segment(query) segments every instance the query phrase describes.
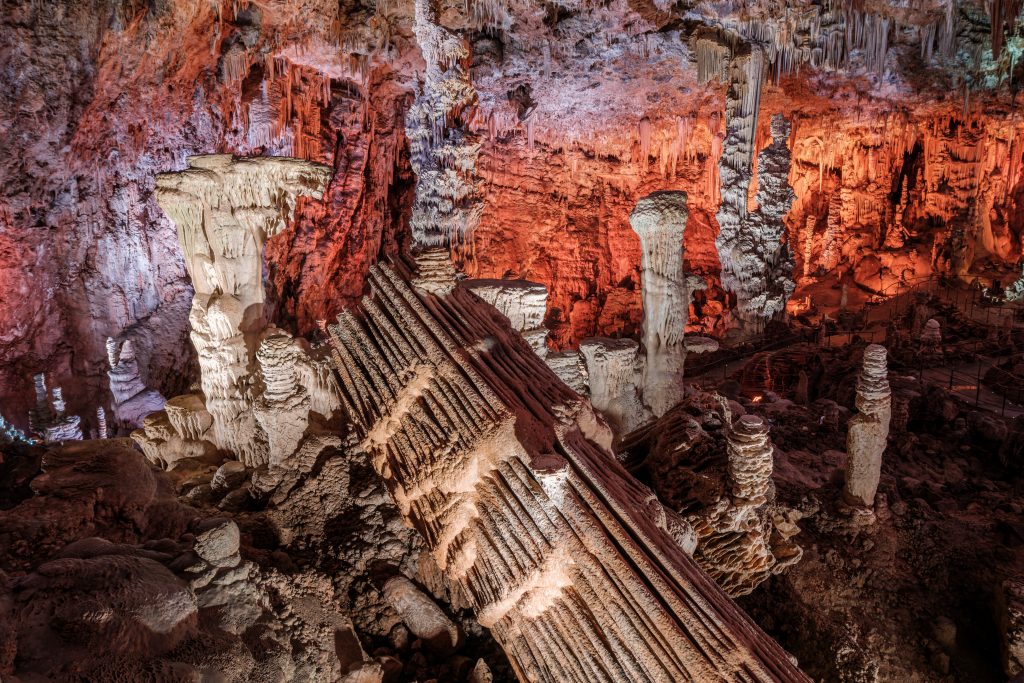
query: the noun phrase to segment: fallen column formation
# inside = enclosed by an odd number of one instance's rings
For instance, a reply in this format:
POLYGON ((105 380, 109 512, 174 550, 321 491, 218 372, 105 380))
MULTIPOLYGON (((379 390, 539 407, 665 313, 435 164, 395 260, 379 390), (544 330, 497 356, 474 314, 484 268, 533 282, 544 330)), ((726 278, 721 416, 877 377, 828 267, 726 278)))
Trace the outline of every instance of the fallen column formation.
POLYGON ((567 388, 496 311, 458 285, 442 296, 412 289, 402 267, 376 266, 369 275, 371 290, 358 312, 344 312, 330 329, 344 407, 404 517, 422 534, 439 569, 504 648, 520 681, 808 681, 780 649, 695 565, 682 546, 693 548, 687 525, 626 473, 613 456, 590 439, 599 425, 589 404, 567 388))

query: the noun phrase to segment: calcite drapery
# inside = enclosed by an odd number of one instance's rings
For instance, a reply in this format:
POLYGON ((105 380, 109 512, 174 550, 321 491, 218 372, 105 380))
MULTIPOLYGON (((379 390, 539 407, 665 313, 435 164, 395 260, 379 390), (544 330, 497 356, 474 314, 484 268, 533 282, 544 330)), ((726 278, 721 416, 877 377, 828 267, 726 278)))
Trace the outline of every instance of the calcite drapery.
POLYGON ((640 200, 630 215, 630 224, 641 241, 641 273, 643 304, 643 340, 646 358, 643 374, 643 391, 645 401, 655 416, 659 417, 680 400, 683 394, 682 376, 686 350, 682 339, 688 319, 689 293, 683 267, 683 237, 688 216, 686 193, 674 191, 652 193, 640 200))
MULTIPOLYGON (((784 244, 786 229, 784 220, 796 196, 788 180, 791 162, 788 140, 791 126, 779 113, 771 121, 772 142, 758 154, 757 210, 747 213, 746 208, 749 171, 737 170, 729 166, 733 157, 722 153, 722 208, 718 215, 721 231, 716 241, 722 260, 722 285, 737 294, 735 315, 742 323, 753 326, 755 332, 764 321, 782 312, 795 287, 792 275, 794 264, 788 245, 784 244), (727 185, 726 178, 734 178, 735 188, 727 185)), ((742 140, 742 134, 729 132, 729 136, 742 140)), ((745 125, 745 119, 736 125, 745 125)), ((730 121, 729 130, 735 126, 730 121)))
POLYGON ((189 170, 157 175, 157 201, 176 225, 195 292, 190 317, 191 337, 198 353, 206 409, 213 417, 212 440, 216 446, 236 454, 247 466, 266 464, 268 448, 265 433, 257 426, 251 394, 247 387, 257 345, 267 325, 263 309, 264 300, 262 251, 265 241, 285 229, 292 218, 298 196, 321 197, 330 177, 330 168, 298 159, 265 157, 235 160, 230 154, 189 157, 189 170))
POLYGON ((859 413, 848 421, 847 456, 843 494, 843 502, 855 508, 872 508, 880 476, 882 456, 886 447, 891 415, 891 392, 888 380, 886 349, 882 345, 873 344, 865 347, 862 371, 858 379, 856 394, 856 405, 859 413))
POLYGON ((458 249, 470 241, 483 207, 479 194, 476 164, 480 144, 468 124, 477 101, 477 94, 470 80, 468 67, 469 51, 465 41, 439 24, 439 0, 415 0, 415 17, 413 31, 427 65, 421 89, 406 116, 406 130, 410 148, 410 161, 417 177, 410 225, 414 249, 444 245, 458 249))
POLYGON ((405 518, 422 534, 433 557, 451 585, 462 594, 503 647, 522 681, 807 681, 775 643, 765 635, 708 579, 650 513, 651 494, 630 478, 612 456, 587 437, 593 418, 589 405, 568 389, 494 310, 457 285, 446 297, 412 289, 395 269, 375 265, 370 274, 371 291, 358 313, 344 312, 330 328, 344 402, 365 445, 405 518))

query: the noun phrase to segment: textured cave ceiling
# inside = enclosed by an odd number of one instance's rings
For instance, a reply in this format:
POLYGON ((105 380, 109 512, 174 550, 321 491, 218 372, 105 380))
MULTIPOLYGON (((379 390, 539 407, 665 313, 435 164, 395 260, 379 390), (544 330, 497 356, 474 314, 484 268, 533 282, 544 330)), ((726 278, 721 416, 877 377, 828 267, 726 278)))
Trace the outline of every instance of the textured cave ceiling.
MULTIPOLYGON (((462 257, 471 275, 525 277, 549 286, 548 323, 556 346, 572 346, 590 334, 636 334, 640 316, 639 243, 627 220, 638 198, 654 190, 679 189, 689 194, 686 265, 710 286, 704 331, 722 335, 729 325, 716 250, 727 84, 720 76, 722 51, 762 50, 769 65, 752 140, 757 151, 771 144, 770 117, 781 112, 791 124, 789 181, 797 196, 785 219, 788 249, 795 257, 795 277, 851 271, 866 285, 926 274, 967 236, 969 267, 1013 264, 1021 254, 1021 122, 1014 97, 1022 74, 1015 3, 929 0, 834 2, 553 2, 475 0, 446 5, 440 22, 468 39, 472 50, 470 77, 480 97, 470 124, 482 141, 477 171, 483 180, 483 215, 462 257)), ((407 244, 413 177, 404 120, 426 66, 412 32, 412 2, 213 2, 202 0, 4 2, 0 17, 0 230, 0 408, 23 407, 32 373, 45 370, 62 382, 72 409, 104 389, 106 336, 133 338, 146 379, 170 396, 186 388, 195 373, 186 355, 190 288, 173 227, 152 199, 156 172, 185 168, 187 155, 210 152, 291 155, 327 164, 336 172, 324 199, 301 203, 297 228, 266 246, 266 273, 275 318, 302 334, 361 295, 367 265, 407 244)))

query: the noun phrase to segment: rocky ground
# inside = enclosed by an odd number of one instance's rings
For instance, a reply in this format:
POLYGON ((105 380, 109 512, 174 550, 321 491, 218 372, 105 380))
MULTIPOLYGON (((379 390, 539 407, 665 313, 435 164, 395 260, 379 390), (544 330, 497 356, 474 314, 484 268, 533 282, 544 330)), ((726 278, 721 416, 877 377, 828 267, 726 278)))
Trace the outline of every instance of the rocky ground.
POLYGON ((338 454, 318 464, 316 472, 277 499, 258 501, 249 496, 245 474, 230 466, 219 468, 210 485, 195 486, 202 473, 153 470, 126 439, 82 442, 60 448, 4 447, 0 471, 0 618, 0 676, 9 681, 352 681, 471 681, 512 680, 504 657, 487 635, 467 615, 446 613, 416 585, 391 581, 404 574, 416 577, 419 542, 402 524, 367 463, 338 454))
POLYGON ((801 533, 794 538, 805 551, 802 560, 783 575, 773 577, 740 603, 801 662, 802 667, 818 681, 1004 681, 1005 583, 1024 571, 1024 529, 1022 525, 1024 421, 1002 419, 951 399, 941 387, 926 386, 896 370, 891 377, 896 408, 884 461, 874 524, 859 524, 838 508, 845 457, 845 421, 850 414, 853 371, 838 374, 815 402, 802 406, 768 392, 759 403, 743 400, 748 410, 765 415, 772 423, 772 437, 776 446, 775 477, 780 504, 795 510, 801 533))

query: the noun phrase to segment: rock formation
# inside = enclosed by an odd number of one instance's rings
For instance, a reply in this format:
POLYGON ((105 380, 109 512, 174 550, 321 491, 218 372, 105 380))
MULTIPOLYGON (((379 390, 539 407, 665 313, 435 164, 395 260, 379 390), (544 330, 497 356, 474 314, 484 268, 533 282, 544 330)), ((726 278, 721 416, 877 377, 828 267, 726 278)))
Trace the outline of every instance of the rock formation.
POLYGON ((30 433, 44 443, 52 444, 83 439, 79 415, 68 415, 61 387, 53 387, 51 395, 47 390, 45 373, 39 373, 34 376, 34 382, 36 398, 36 408, 29 413, 30 433))
POLYGON ((794 264, 786 239, 785 219, 796 196, 789 184, 791 155, 789 149, 790 125, 779 113, 771 121, 772 142, 758 154, 756 210, 748 213, 746 203, 750 177, 749 167, 731 166, 746 158, 748 145, 744 143, 748 119, 741 117, 736 124, 730 123, 727 145, 736 147, 732 154, 723 153, 723 201, 719 216, 721 231, 716 241, 723 264, 722 280, 723 286, 737 294, 736 317, 744 323, 757 327, 782 312, 795 287, 792 275, 794 264))
POLYGON ((493 306, 509 319, 510 327, 519 332, 541 358, 546 358, 548 354, 547 342, 548 330, 543 326, 547 300, 547 288, 543 285, 527 281, 493 280, 480 279, 466 281, 465 286, 478 296, 493 306))
POLYGON ((762 418, 752 415, 743 415, 734 422, 727 438, 728 448, 728 472, 732 485, 732 496, 754 505, 759 505, 766 502, 771 484, 771 477, 773 462, 772 446, 768 436, 769 429, 762 418))
POLYGON ((473 233, 482 211, 476 168, 479 141, 468 125, 478 98, 469 77, 469 50, 465 41, 440 24, 440 0, 415 0, 414 32, 426 65, 419 91, 406 116, 406 131, 410 147, 410 161, 416 174, 415 195, 410 223, 415 248, 447 246, 457 249, 472 245, 473 233))
POLYGON ((103 439, 108 438, 108 427, 106 419, 106 411, 102 406, 98 406, 96 414, 97 421, 96 438, 103 439))
POLYGON ((650 412, 645 406, 641 392, 643 372, 643 358, 639 354, 639 344, 632 339, 584 339, 579 348, 579 356, 583 359, 591 404, 608 422, 615 434, 620 435, 630 432, 651 418, 650 412))
POLYGON ((459 286, 444 297, 411 289, 397 270, 383 265, 370 270, 371 291, 358 313, 345 312, 330 329, 344 403, 365 446, 404 516, 423 536, 434 560, 454 590, 475 609, 479 622, 491 630, 522 680, 550 681, 731 680, 807 680, 772 641, 764 636, 693 563, 676 541, 645 512, 652 495, 636 484, 609 453, 587 438, 594 425, 588 404, 566 388, 499 314, 459 286))
POLYGON ((643 340, 646 362, 643 369, 643 392, 645 401, 655 416, 659 417, 680 400, 683 394, 682 376, 686 350, 683 339, 689 316, 690 294, 683 268, 683 239, 687 219, 686 194, 681 192, 658 192, 641 199, 630 215, 630 223, 641 242, 641 281, 644 313, 643 340))
POLYGON ((856 509, 873 509, 881 469, 882 457, 886 447, 891 416, 891 394, 888 378, 886 350, 883 346, 873 344, 865 347, 862 371, 858 379, 856 394, 856 406, 859 412, 848 422, 847 447, 847 457, 843 493, 843 502, 856 509))
POLYGON ((141 427, 143 419, 149 414, 162 409, 167 400, 159 392, 147 388, 139 376, 140 372, 134 349, 134 345, 131 339, 120 342, 108 337, 106 341, 107 357, 109 368, 108 374, 113 401, 114 415, 115 419, 133 428, 141 427))
MULTIPOLYGON (((195 291, 190 319, 192 324, 191 337, 199 357, 203 395, 202 402, 212 421, 209 439, 217 448, 230 452, 251 468, 266 465, 280 453, 271 454, 270 434, 259 423, 254 400, 259 391, 252 368, 257 364, 277 392, 277 380, 295 369, 276 370, 279 363, 289 366, 301 356, 278 348, 267 353, 260 364, 256 352, 267 329, 263 305, 264 301, 262 249, 266 240, 284 230, 292 219, 298 196, 321 197, 331 173, 326 167, 295 159, 266 157, 236 160, 229 155, 191 156, 189 170, 157 176, 157 200, 176 224, 195 291)), ((288 401, 288 397, 276 396, 271 400, 288 401)))
POLYGON ((790 512, 778 505, 772 480, 773 448, 764 419, 758 416, 744 414, 732 421, 732 407, 721 397, 690 389, 682 402, 660 418, 624 438, 620 448, 626 457, 636 461, 663 501, 690 525, 696 535, 693 559, 731 596, 748 594, 772 575, 781 573, 801 560, 802 550, 791 538, 799 532, 790 512))
POLYGON ((756 245, 760 244, 759 236, 748 233, 744 227, 748 212, 748 191, 752 176, 752 165, 756 130, 760 110, 761 90, 767 73, 763 49, 755 44, 742 43, 733 55, 731 48, 724 45, 718 46, 716 62, 723 66, 709 70, 706 78, 726 76, 728 84, 725 115, 726 129, 719 165, 719 184, 722 200, 717 216, 720 230, 715 242, 722 264, 722 284, 725 289, 735 292, 741 301, 737 315, 742 322, 749 322, 751 317, 743 295, 746 282, 763 266, 758 257, 756 245))
POLYGON ((1024 672, 1024 584, 1019 577, 1014 577, 1004 581, 998 594, 1000 611, 999 616, 999 623, 1003 639, 1003 667, 1006 674, 1011 680, 1024 672))
POLYGON ((921 331, 919 339, 922 346, 930 350, 938 349, 941 345, 942 341, 941 326, 939 322, 933 318, 929 318, 925 323, 921 331))

